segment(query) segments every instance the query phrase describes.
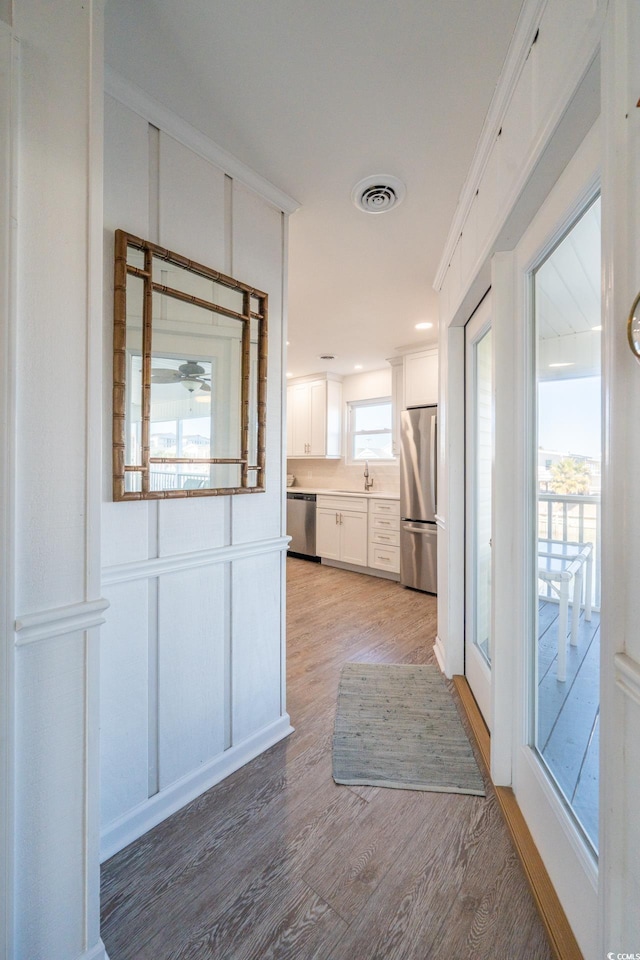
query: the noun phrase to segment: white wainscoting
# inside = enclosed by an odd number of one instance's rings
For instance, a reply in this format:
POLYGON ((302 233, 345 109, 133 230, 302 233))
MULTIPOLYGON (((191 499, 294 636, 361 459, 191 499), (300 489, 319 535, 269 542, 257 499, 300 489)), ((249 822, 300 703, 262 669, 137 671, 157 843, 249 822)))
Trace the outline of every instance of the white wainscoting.
MULTIPOLYGON (((252 496, 224 496, 167 502, 111 503, 111 470, 104 469, 102 591, 111 604, 103 630, 101 702, 102 794, 101 858, 109 856, 292 731, 285 704, 284 665, 284 478, 282 398, 286 244, 286 198, 277 207, 278 191, 258 192, 261 183, 240 169, 242 184, 223 165, 226 156, 176 117, 110 74, 105 107, 105 356, 110 356, 113 300, 112 234, 118 228, 128 230, 266 291, 269 296, 266 492, 252 496)), ((104 461, 110 463, 111 424, 105 417, 104 461)), ((105 408, 110 409, 110 385, 105 384, 105 408)))
POLYGON ((293 732, 288 716, 284 716, 246 741, 237 745, 139 806, 128 811, 125 816, 109 824, 102 834, 101 843, 101 863, 106 860, 185 805, 293 732))

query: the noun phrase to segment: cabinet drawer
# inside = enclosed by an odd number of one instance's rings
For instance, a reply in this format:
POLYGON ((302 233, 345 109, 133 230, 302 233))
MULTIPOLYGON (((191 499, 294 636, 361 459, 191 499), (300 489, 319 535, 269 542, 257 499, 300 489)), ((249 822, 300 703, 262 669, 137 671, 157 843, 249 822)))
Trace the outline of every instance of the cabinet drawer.
POLYGON ((372 543, 393 546, 399 546, 400 535, 399 530, 393 530, 375 529, 370 531, 370 540, 372 543))
POLYGON ((375 516, 392 516, 399 517, 400 513, 400 509, 399 500, 382 500, 372 499, 370 505, 372 514, 375 516))
POLYGON ((339 513, 346 511, 368 513, 368 504, 366 498, 362 497, 341 497, 321 495, 317 495, 316 505, 319 510, 320 508, 335 511, 339 513))
POLYGON ((399 531, 400 524, 399 517, 395 517, 386 515, 370 514, 370 523, 372 530, 389 531, 399 531))
POLYGON ((373 568, 382 569, 395 573, 399 573, 400 567, 400 551, 399 547, 389 546, 389 547, 374 543, 369 543, 369 566, 373 568))

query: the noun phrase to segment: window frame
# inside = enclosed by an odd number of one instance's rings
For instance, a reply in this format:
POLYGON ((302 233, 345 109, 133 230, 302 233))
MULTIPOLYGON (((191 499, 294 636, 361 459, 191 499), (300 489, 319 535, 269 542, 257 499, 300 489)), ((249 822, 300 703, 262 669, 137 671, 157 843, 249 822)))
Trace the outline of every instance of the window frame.
POLYGON ((363 435, 388 434, 393 445, 393 398, 390 394, 386 396, 347 401, 346 432, 346 463, 355 465, 364 463, 368 460, 373 463, 397 463, 398 456, 393 454, 387 458, 358 458, 354 456, 354 440, 356 436, 363 435), (369 406, 381 405, 388 404, 391 412, 391 425, 389 429, 355 431, 354 427, 356 410, 369 406))

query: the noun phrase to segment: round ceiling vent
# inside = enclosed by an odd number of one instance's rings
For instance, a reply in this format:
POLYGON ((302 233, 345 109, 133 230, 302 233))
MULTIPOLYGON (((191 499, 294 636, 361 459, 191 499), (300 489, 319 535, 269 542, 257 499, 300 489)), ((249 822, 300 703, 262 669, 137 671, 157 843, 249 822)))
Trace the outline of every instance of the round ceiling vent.
POLYGON ((403 183, 397 178, 390 175, 373 175, 358 182, 352 190, 352 200, 357 207, 365 212, 375 214, 387 212, 400 204, 406 194, 406 189, 403 183))

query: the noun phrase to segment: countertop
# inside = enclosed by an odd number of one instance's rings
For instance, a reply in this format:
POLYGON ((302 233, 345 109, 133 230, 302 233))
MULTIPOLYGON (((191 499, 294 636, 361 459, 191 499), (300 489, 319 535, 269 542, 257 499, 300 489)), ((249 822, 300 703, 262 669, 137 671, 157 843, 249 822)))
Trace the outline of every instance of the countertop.
POLYGON ((333 496, 358 496, 375 499, 380 499, 399 500, 399 493, 394 493, 371 490, 366 492, 360 489, 333 489, 310 487, 304 487, 296 485, 287 488, 287 493, 296 493, 311 494, 333 496))

